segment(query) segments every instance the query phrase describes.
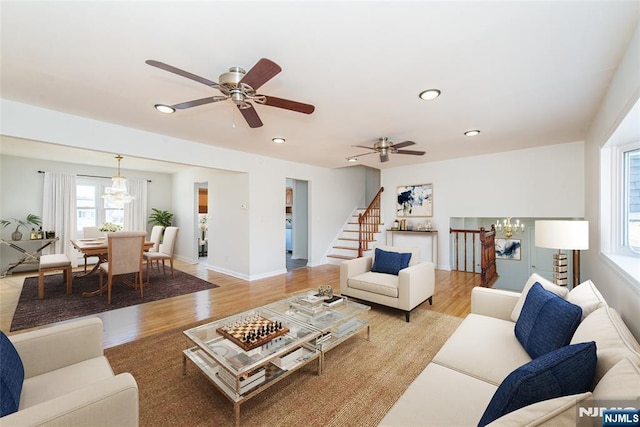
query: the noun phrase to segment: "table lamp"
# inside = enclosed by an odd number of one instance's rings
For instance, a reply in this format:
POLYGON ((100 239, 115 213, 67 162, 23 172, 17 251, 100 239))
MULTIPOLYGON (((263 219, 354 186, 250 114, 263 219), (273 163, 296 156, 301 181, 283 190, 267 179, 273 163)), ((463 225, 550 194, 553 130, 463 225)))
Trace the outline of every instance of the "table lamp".
POLYGON ((577 286, 580 282, 580 250, 588 249, 589 237, 588 221, 558 220, 537 220, 535 223, 535 243, 536 247, 558 249, 558 253, 554 255, 554 282, 559 285, 567 286, 567 257, 563 250, 573 250, 573 287, 577 286))

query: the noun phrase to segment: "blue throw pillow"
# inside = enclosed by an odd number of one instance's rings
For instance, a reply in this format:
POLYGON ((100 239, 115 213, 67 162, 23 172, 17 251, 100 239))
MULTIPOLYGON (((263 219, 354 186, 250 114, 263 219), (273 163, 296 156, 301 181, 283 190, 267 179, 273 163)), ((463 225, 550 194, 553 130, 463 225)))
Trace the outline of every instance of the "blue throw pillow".
POLYGON ((533 360, 549 352, 568 345, 582 318, 582 310, 579 306, 572 304, 555 294, 543 288, 537 281, 530 289, 527 295, 520 315, 515 326, 515 336, 533 360))
POLYGON ((484 426, 511 412, 534 403, 563 396, 581 393, 589 391, 594 377, 597 358, 595 341, 563 347, 546 354, 518 368, 508 375, 498 388, 486 409, 478 425, 484 426))
POLYGON ((398 275, 399 271, 408 267, 412 253, 401 253, 385 251, 377 248, 375 250, 374 262, 371 271, 374 272, 384 273, 398 275))
POLYGON ((18 410, 20 397, 24 378, 24 368, 21 359, 12 343, 4 333, 0 330, 0 392, 1 400, 0 417, 16 412, 18 410))

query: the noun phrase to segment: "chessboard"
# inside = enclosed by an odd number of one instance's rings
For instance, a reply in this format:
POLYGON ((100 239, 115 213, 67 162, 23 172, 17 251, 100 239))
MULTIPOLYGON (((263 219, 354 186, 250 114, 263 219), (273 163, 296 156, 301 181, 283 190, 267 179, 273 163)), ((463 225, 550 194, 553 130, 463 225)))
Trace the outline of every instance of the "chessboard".
POLYGON ((289 329, 283 326, 281 322, 275 322, 260 316, 254 320, 250 320, 240 325, 227 328, 222 327, 215 329, 217 333, 225 337, 244 350, 248 351, 263 345, 275 338, 284 335, 289 332, 289 329))

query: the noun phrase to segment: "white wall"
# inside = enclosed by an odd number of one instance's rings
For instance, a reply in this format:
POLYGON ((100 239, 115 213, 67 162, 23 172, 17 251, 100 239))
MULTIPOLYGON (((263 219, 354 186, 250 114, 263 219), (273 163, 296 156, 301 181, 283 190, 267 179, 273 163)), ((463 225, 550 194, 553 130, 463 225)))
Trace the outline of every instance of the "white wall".
MULTIPOLYGON (((385 190, 382 194, 382 207, 387 223, 391 223, 396 218, 397 186, 433 183, 433 217, 429 218, 432 222, 433 228, 438 230, 438 269, 450 269, 452 265, 449 230, 451 217, 503 218, 509 216, 516 218, 574 217, 579 218, 584 217, 584 144, 579 142, 565 144, 429 163, 414 166, 382 169, 381 182, 385 190)), ((408 222, 416 223, 427 218, 411 218, 408 222)))
MULTIPOLYGON (((600 150, 625 116, 640 97, 640 26, 638 26, 624 57, 619 66, 588 133, 586 141, 586 217, 590 225, 590 248, 582 259, 587 271, 586 277, 591 278, 610 304, 617 309, 636 337, 640 338, 640 290, 600 253, 600 231, 609 229, 609 224, 602 224, 599 205, 600 183, 600 150)), ((637 283, 640 278, 636 278, 637 283)))
MULTIPOLYGON (((320 264, 325 251, 355 205, 364 203, 365 181, 363 168, 326 169, 229 150, 71 115, 2 99, 0 105, 2 112, 0 134, 69 146, 118 153, 123 155, 169 161, 202 167, 247 173, 248 184, 245 194, 248 216, 248 234, 244 241, 237 240, 229 250, 229 256, 237 254, 249 263, 248 272, 238 270, 238 274, 251 280, 285 272, 285 236, 282 230, 285 220, 283 183, 287 177, 309 181, 309 266, 320 264)), ((195 206, 193 201, 185 202, 180 195, 171 201, 176 215, 188 215, 187 224, 177 216, 176 220, 180 227, 191 227, 180 233, 179 241, 188 234, 190 239, 194 239, 192 215, 188 212, 195 206)), ((175 177, 174 184, 190 182, 188 190, 174 189, 174 195, 183 191, 192 193, 193 183, 207 181, 201 177, 175 177)), ((189 243, 185 254, 182 241, 177 249, 177 256, 191 257, 193 245, 189 243)))

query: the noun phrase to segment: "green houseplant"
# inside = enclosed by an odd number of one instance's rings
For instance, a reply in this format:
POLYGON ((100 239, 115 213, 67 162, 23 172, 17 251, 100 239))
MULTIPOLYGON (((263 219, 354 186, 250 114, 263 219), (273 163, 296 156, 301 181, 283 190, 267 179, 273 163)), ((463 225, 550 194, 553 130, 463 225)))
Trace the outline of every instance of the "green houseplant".
POLYGON ((10 225, 16 226, 15 231, 11 235, 12 240, 16 241, 22 239, 22 233, 19 229, 23 226, 26 227, 30 225, 37 227, 41 226, 42 221, 40 217, 36 215, 32 214, 28 214, 25 220, 14 218, 10 220, 0 220, 0 225, 4 228, 10 225))
POLYGON ((156 225, 160 225, 165 227, 171 226, 174 214, 170 212, 165 210, 160 210, 152 207, 152 212, 149 218, 149 224, 156 225))

